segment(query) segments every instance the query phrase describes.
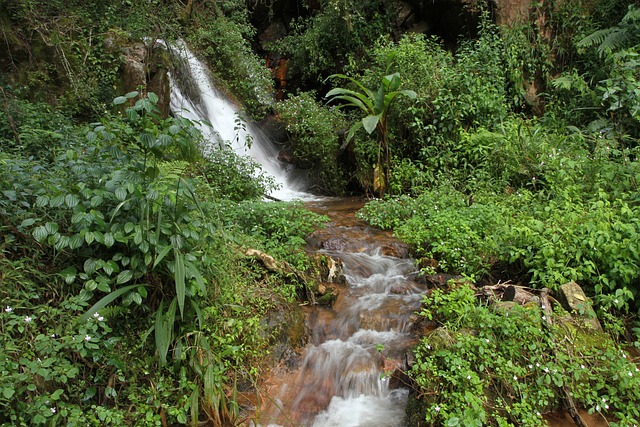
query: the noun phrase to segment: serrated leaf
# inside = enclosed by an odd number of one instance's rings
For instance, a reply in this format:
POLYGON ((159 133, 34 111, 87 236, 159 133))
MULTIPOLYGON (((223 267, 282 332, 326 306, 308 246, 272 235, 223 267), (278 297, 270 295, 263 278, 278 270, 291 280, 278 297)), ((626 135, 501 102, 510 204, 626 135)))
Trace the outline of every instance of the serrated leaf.
POLYGON ((123 271, 119 273, 116 279, 116 284, 121 284, 125 283, 129 281, 133 278, 133 272, 130 270, 123 270, 123 271))

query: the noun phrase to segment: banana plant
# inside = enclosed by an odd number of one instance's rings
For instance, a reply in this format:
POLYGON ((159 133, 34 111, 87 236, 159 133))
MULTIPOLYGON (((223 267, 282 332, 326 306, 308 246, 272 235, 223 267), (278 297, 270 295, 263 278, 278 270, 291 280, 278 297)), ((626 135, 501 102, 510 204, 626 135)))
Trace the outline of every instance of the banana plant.
MULTIPOLYGON (((352 126, 347 135, 343 149, 351 140, 356 131, 363 127, 367 133, 371 134, 377 130, 378 134, 378 156, 377 165, 378 181, 377 186, 381 198, 388 186, 388 180, 391 167, 390 162, 390 156, 387 135, 387 116, 391 105, 398 96, 403 95, 416 100, 417 94, 411 90, 400 90, 401 81, 400 74, 396 72, 382 77, 380 86, 376 91, 366 87, 358 80, 343 74, 333 74, 329 78, 338 78, 347 80, 354 84, 357 90, 339 87, 330 90, 326 95, 328 102, 337 101, 343 101, 337 108, 356 107, 363 111, 367 115, 352 126), (384 154, 384 165, 382 160, 384 154)), ((373 187, 376 187, 375 178, 373 187)))

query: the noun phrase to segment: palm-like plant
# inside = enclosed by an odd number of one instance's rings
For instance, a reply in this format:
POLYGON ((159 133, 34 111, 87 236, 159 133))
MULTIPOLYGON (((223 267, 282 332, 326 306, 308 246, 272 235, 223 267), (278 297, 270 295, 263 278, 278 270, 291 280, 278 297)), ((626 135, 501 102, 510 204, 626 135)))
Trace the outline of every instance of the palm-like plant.
POLYGON ((388 185, 388 178, 390 171, 390 156, 387 135, 387 117, 391 104, 401 94, 414 100, 417 95, 413 90, 399 90, 401 82, 400 74, 396 72, 382 77, 380 87, 375 91, 370 89, 354 78, 341 74, 335 74, 329 77, 345 79, 354 84, 358 90, 338 87, 329 91, 326 95, 330 102, 336 100, 345 101, 337 107, 357 107, 367 115, 352 126, 347 135, 345 144, 349 143, 356 131, 363 127, 370 134, 377 130, 379 135, 377 168, 378 174, 378 187, 381 198, 388 185), (383 170, 382 153, 384 153, 384 172, 383 170))

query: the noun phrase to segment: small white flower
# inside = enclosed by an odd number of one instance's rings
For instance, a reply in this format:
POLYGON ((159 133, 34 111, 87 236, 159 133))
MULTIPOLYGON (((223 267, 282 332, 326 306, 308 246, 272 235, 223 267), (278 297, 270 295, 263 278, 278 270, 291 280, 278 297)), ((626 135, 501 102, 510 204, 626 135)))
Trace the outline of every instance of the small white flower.
POLYGON ((104 319, 104 317, 100 316, 98 317, 98 321, 103 321, 104 319))
POLYGON ((515 381, 519 380, 518 379, 518 378, 515 374, 513 377, 514 382, 515 381))
POLYGON ((549 373, 549 368, 547 367, 544 368, 545 373, 549 373))
POLYGON ((602 400, 603 403, 606 402, 606 398, 603 397, 602 400))
POLYGON ((84 339, 84 340, 88 342, 89 340, 90 342, 91 338, 89 335, 86 335, 84 339))
POLYGON ((32 317, 28 316, 25 316, 24 320, 27 324, 28 323, 32 321, 32 317))
POLYGON ((627 358, 626 354, 623 353, 622 357, 626 359, 627 358))
POLYGON ((488 343, 491 341, 488 339, 486 339, 486 342, 488 343))
POLYGON ((100 316, 98 312, 95 312, 93 315, 94 318, 98 318, 100 316))
POLYGON ((585 365, 583 364, 580 365, 581 369, 585 369, 585 365))
POLYGON ((439 412, 441 408, 438 406, 437 405, 434 409, 437 414, 439 412))
POLYGON ((55 339, 56 337, 55 333, 51 335, 51 338, 55 339))
POLYGON ((56 413, 56 409, 55 407, 51 407, 50 410, 52 414, 55 414, 56 413))
POLYGON ((539 418, 541 415, 542 414, 538 411, 536 411, 536 414, 539 418))
POLYGON ((529 364, 528 367, 529 369, 533 369, 533 365, 529 364))
POLYGON ((606 405, 605 403, 604 408, 608 410, 609 409, 609 405, 607 403, 606 405))
POLYGON ((429 345, 428 344, 426 348, 429 350, 431 349, 431 346, 429 345))
POLYGON ((13 308, 9 306, 8 306, 5 308, 5 312, 9 313, 13 311, 13 308))
POLYGON ((471 378, 470 374, 469 376, 468 374, 467 379, 470 380, 471 378))
POLYGON ((628 372, 628 376, 631 377, 633 376, 632 372, 628 372))
POLYGON ((536 367, 540 367, 540 364, 538 363, 536 363, 536 367))
POLYGON ((618 304, 619 302, 618 298, 617 300, 616 298, 614 301, 615 304, 618 304))

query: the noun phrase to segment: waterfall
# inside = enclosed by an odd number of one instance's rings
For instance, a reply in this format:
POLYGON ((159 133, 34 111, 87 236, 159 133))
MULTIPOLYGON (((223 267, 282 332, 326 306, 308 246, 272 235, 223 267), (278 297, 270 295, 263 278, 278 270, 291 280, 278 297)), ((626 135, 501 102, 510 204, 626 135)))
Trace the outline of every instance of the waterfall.
POLYGON ((195 122, 208 143, 204 150, 208 154, 219 149, 231 149, 238 155, 249 156, 261 165, 263 171, 274 178, 279 187, 268 195, 281 200, 303 199, 308 201, 314 197, 304 191, 307 186, 304 177, 291 165, 277 160, 279 149, 256 125, 244 121, 241 117, 238 108, 214 86, 208 69, 188 48, 184 42, 180 41, 172 45, 162 42, 182 62, 179 73, 169 73, 171 92, 171 110, 174 115, 184 117, 195 122))

